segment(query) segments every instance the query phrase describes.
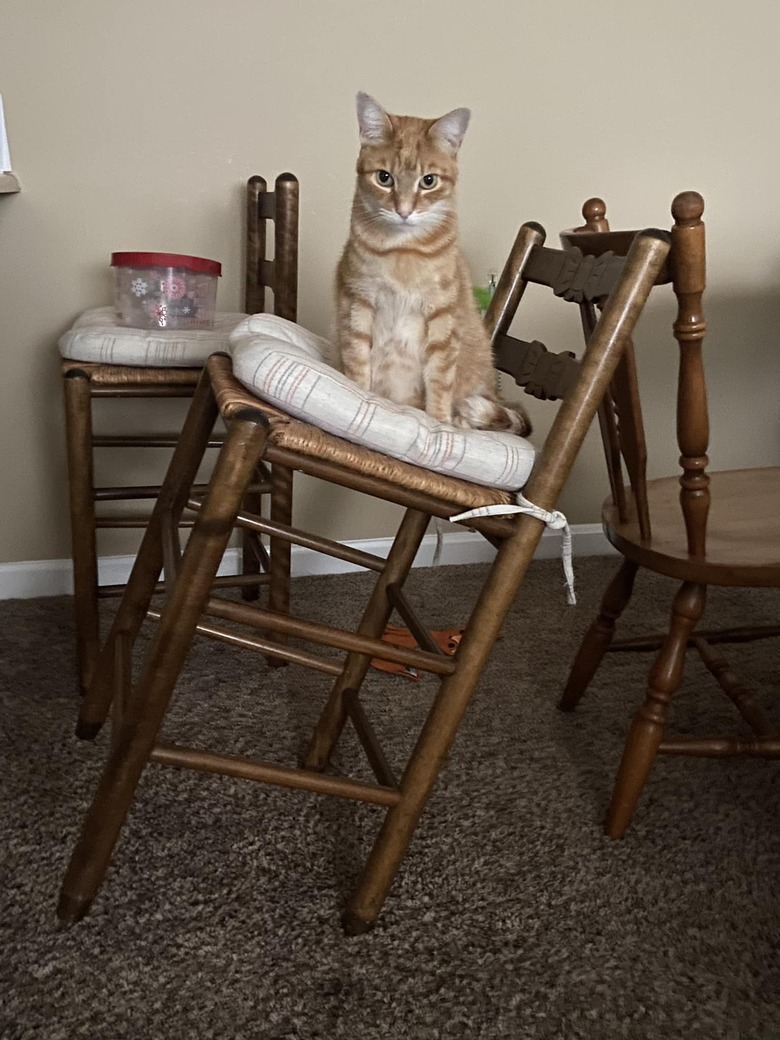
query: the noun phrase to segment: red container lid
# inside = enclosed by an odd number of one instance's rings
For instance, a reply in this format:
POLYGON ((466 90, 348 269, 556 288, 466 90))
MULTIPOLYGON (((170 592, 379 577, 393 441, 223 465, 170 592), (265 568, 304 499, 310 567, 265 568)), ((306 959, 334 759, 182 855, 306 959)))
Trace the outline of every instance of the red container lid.
POLYGON ((179 254, 144 252, 113 252, 111 256, 111 266, 182 268, 197 272, 221 277, 221 263, 212 260, 193 256, 179 254))

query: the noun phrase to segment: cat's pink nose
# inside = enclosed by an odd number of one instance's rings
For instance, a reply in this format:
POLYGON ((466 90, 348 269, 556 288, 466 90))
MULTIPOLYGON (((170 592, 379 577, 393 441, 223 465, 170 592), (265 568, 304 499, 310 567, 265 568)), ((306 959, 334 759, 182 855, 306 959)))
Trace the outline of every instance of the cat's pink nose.
POLYGON ((397 203, 395 207, 398 214, 403 220, 407 220, 413 211, 414 207, 412 203, 397 203))

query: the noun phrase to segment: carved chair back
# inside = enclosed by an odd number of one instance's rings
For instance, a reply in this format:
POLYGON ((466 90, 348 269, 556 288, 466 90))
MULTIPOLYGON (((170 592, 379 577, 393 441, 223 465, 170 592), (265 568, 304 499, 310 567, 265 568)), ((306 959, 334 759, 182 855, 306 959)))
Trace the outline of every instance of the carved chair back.
MULTIPOLYGON (((680 460, 680 501, 690 555, 704 557, 709 497, 708 457, 709 425, 702 348, 706 327, 701 301, 705 286, 705 228, 702 218, 704 203, 697 192, 684 192, 675 197, 672 207, 671 251, 656 284, 671 284, 677 300, 677 314, 672 331, 679 345, 676 424, 680 460)), ((635 518, 643 539, 650 542, 652 534, 647 498, 647 449, 634 348, 628 345, 598 415, 613 502, 622 523, 635 518)), ((591 265, 591 278, 579 301, 585 335, 594 326, 601 290, 598 279, 608 279, 609 266, 628 251, 636 231, 610 231, 603 200, 593 198, 583 205, 584 226, 560 233, 564 247, 578 251, 591 265)))

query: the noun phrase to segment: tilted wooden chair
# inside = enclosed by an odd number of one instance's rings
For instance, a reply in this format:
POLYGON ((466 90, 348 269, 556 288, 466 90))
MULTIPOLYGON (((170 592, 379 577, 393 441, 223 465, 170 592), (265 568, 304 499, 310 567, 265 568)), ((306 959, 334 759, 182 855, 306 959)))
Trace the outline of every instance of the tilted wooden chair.
MULTIPOLYGON (((97 399, 192 398, 206 358, 213 352, 228 349, 230 333, 246 314, 217 312, 213 331, 157 330, 144 333, 118 326, 112 307, 102 307, 83 313, 60 341, 61 367, 64 381, 78 678, 82 691, 88 687, 100 649, 99 599, 120 595, 124 587, 99 582, 97 530, 109 528, 143 528, 150 515, 109 514, 95 507, 100 503, 150 500, 156 497, 159 486, 95 486, 95 448, 174 448, 178 432, 101 434, 93 431, 93 404, 97 399)), ((248 314, 265 311, 265 289, 272 290, 274 313, 294 321, 297 314, 298 181, 292 174, 281 174, 270 193, 263 177, 253 176, 247 183, 245 305, 248 314), (274 259, 266 259, 267 221, 274 221, 274 259)), ((270 594, 277 608, 285 608, 289 578, 289 543, 272 541, 269 555, 257 538, 243 538, 243 577, 218 579, 225 584, 244 583, 247 590, 270 581, 270 594)), ((290 521, 292 475, 281 466, 260 475, 249 492, 251 496, 271 495, 270 512, 274 519, 290 521)), ((222 440, 215 436, 210 445, 216 448, 222 440)))
POLYGON ((415 409, 401 409, 367 393, 313 357, 317 338, 271 317, 251 319, 231 356, 212 356, 200 381, 143 543, 82 709, 81 722, 94 730, 102 724, 113 699, 113 734, 107 764, 68 867, 59 902, 59 917, 72 922, 86 913, 102 881, 140 777, 148 761, 277 784, 382 805, 388 813, 343 920, 349 933, 364 932, 375 922, 507 613, 521 584, 546 523, 561 526, 555 503, 668 250, 668 234, 653 230, 638 236, 629 256, 597 271, 584 269, 578 251, 546 248, 542 227, 528 223, 521 228, 486 317, 500 363, 542 400, 566 393, 539 456, 523 438, 444 427, 415 409), (158 742, 158 732, 195 633, 256 649, 336 677, 300 768, 158 742), (212 581, 235 524, 303 544, 374 571, 378 576, 356 633, 214 595, 212 581), (441 652, 405 596, 403 586, 431 517, 451 518, 473 507, 497 505, 511 510, 519 486, 532 504, 532 512, 469 519, 499 550, 454 657, 441 652), (242 501, 258 459, 277 464, 407 507, 387 560, 242 512, 242 501), (372 657, 394 661, 440 676, 442 682, 400 781, 385 756, 358 696, 372 657), (507 334, 515 309, 529 282, 552 286, 558 296, 578 302, 608 296, 580 365, 568 351, 553 356, 537 341, 525 343, 507 334), (377 782, 324 772, 346 721, 352 722, 377 782), (219 414, 229 428, 204 499, 192 499, 190 487, 219 414), (130 682, 134 641, 147 615, 159 622, 136 684, 130 682), (420 649, 399 648, 380 639, 394 608, 417 637, 420 649), (171 534, 185 506, 198 511, 183 557, 174 558, 171 534), (421 436, 406 439, 413 452, 428 445, 427 468, 409 463, 392 439, 398 427, 409 434, 413 422, 421 436), (342 660, 272 641, 276 633, 346 652, 342 660), (164 607, 148 615, 151 598, 162 566, 170 582, 164 607), (341 424, 354 440, 326 431, 341 406, 341 424), (394 456, 365 445, 375 439, 388 445, 394 456))
MULTIPOLYGON (((780 467, 708 472, 709 421, 702 349, 706 328, 701 299, 705 288, 705 234, 702 197, 689 191, 674 198, 669 269, 678 308, 672 331, 679 344, 679 375, 677 389, 677 430, 681 472, 666 478, 646 480, 647 450, 633 350, 628 350, 619 366, 601 414, 611 492, 603 505, 602 522, 607 537, 624 559, 604 594, 599 613, 585 635, 570 672, 560 706, 568 712, 576 707, 608 650, 658 650, 649 675, 647 695, 630 728, 605 825, 608 836, 621 837, 627 829, 657 754, 712 756, 748 755, 775 758, 780 754, 780 737, 752 691, 738 680, 715 645, 780 635, 780 625, 697 631, 704 610, 708 586, 780 588, 780 467), (666 736, 670 700, 682 682, 686 649, 693 647, 755 734, 755 738, 666 736), (637 639, 613 641, 616 623, 630 602, 639 568, 669 577, 676 585, 668 632, 637 639)), ((602 258, 611 252, 624 252, 634 232, 610 232, 602 199, 590 199, 583 208, 585 226, 562 235, 563 243, 577 246, 587 255, 602 258)))

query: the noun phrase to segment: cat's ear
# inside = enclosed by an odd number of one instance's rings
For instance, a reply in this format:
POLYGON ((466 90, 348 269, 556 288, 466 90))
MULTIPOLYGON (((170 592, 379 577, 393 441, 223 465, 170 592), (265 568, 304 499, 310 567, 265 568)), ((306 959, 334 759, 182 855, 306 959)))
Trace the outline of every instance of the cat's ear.
POLYGON ((376 144, 387 140, 392 134, 392 125, 385 110, 371 97, 367 93, 359 92, 356 97, 357 111, 361 144, 376 144))
POLYGON ((458 108, 437 119, 430 127, 428 133, 442 144, 454 155, 458 152, 470 120, 470 110, 466 108, 458 108))

